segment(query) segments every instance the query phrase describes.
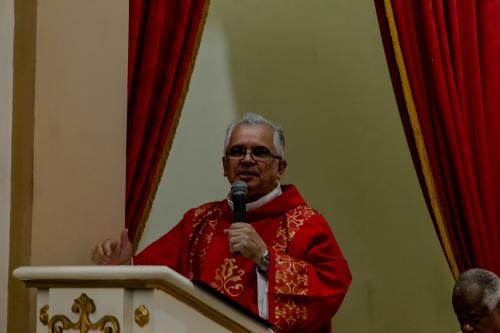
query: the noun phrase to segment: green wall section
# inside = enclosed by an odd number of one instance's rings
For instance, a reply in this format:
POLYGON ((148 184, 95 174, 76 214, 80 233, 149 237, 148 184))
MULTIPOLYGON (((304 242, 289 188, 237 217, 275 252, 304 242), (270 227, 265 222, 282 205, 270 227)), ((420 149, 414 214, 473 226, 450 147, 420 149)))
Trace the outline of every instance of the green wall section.
POLYGON ((283 125, 286 136, 286 158, 289 164, 284 181, 297 184, 307 200, 329 220, 353 272, 353 283, 343 305, 334 320, 335 333, 408 333, 456 333, 458 329, 451 306, 450 295, 453 281, 426 208, 406 144, 389 78, 372 1, 290 0, 229 1, 213 0, 185 107, 161 185, 141 244, 142 248, 173 226, 185 210, 200 203, 224 197, 229 186, 222 176, 221 155, 226 124, 248 111, 258 112, 283 125))

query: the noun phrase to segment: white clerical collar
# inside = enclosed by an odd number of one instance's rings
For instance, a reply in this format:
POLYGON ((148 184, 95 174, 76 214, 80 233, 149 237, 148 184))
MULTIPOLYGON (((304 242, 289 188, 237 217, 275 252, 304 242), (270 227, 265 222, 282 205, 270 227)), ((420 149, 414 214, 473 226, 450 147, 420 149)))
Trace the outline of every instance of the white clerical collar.
MULTIPOLYGON (((270 192, 257 200, 253 202, 249 203, 246 204, 246 211, 251 211, 256 209, 266 204, 282 194, 282 192, 280 184, 278 183, 276 187, 270 192)), ((233 203, 230 198, 228 196, 227 201, 229 206, 233 211, 233 203)))

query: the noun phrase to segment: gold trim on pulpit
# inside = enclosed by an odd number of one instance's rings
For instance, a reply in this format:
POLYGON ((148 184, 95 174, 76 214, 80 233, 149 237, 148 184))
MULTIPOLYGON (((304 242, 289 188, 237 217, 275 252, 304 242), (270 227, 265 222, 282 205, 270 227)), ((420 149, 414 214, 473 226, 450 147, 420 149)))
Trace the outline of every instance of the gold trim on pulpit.
MULTIPOLYGON (((48 323, 48 333, 61 333, 65 330, 79 330, 80 333, 86 333, 90 331, 99 330, 105 333, 120 333, 120 326, 118 320, 113 316, 107 315, 98 320, 96 323, 92 323, 89 319, 89 314, 95 312, 96 308, 93 300, 88 297, 84 292, 78 298, 74 300, 74 303, 71 308, 72 312, 81 314, 78 322, 74 323, 69 320, 65 315, 56 315, 51 318, 48 323)), ((48 314, 48 305, 47 308, 47 316, 48 314)), ((41 311, 45 308, 44 306, 41 311)))
MULTIPOLYGON (((69 288, 73 287, 84 288, 124 288, 159 289, 191 307, 199 312, 232 332, 243 333, 250 333, 251 331, 234 320, 194 297, 187 292, 178 287, 173 284, 163 280, 135 280, 133 279, 127 280, 65 280, 61 279, 55 280, 27 280, 23 281, 28 288, 69 288)), ((116 333, 111 331, 110 333, 116 333)), ((49 332, 56 333, 58 332, 49 332)))
POLYGON ((137 326, 144 327, 149 321, 149 311, 144 305, 140 305, 135 311, 135 322, 139 325, 137 326))
POLYGON ((41 323, 44 325, 47 325, 49 322, 49 315, 48 311, 49 309, 49 305, 44 305, 40 310, 39 318, 41 323))

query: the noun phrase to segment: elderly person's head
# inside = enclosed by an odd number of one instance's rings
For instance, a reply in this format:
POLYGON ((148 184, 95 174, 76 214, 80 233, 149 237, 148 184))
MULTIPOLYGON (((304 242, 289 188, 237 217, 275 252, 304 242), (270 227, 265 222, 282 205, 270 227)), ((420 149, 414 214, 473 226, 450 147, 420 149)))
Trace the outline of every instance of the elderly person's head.
POLYGON ((473 332, 482 333, 500 333, 500 281, 497 275, 489 271, 481 269, 471 269, 462 273, 454 285, 452 300, 455 313, 464 333, 469 333, 473 332))
POLYGON ((286 167, 286 161, 283 159, 284 155, 284 136, 281 128, 259 115, 252 113, 248 113, 243 116, 241 120, 235 122, 228 127, 224 144, 224 155, 223 160, 224 174, 232 184, 235 180, 241 180, 247 183, 248 187, 248 191, 247 198, 249 202, 254 201, 272 191, 276 186, 286 167))

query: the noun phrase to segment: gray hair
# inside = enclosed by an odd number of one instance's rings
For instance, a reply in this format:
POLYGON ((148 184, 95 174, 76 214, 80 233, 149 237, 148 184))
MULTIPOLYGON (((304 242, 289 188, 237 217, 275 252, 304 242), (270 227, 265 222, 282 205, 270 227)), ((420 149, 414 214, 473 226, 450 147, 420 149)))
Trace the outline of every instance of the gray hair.
POLYGON ((500 280, 496 274, 487 270, 475 268, 474 269, 470 269, 462 273, 456 282, 453 291, 453 298, 461 296, 466 293, 467 287, 475 284, 482 290, 482 303, 487 306, 489 310, 493 310, 497 305, 500 300, 500 280))
POLYGON ((240 120, 234 122, 229 125, 226 131, 226 135, 224 143, 224 155, 226 151, 234 128, 240 125, 249 125, 253 126, 262 125, 266 125, 272 128, 274 132, 273 135, 273 140, 274 146, 278 155, 283 158, 284 156, 284 136, 283 129, 279 126, 266 119, 262 116, 258 114, 254 113, 245 113, 240 120))

